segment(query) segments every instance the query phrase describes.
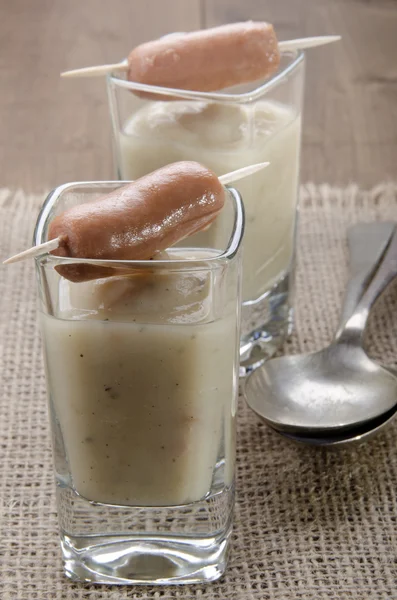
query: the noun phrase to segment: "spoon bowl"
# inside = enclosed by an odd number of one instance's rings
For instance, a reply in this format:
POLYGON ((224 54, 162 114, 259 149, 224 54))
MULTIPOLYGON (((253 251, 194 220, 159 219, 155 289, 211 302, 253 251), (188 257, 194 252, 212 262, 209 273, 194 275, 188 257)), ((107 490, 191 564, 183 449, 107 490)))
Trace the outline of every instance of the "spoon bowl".
POLYGON ((353 428, 363 428, 367 431, 376 425, 374 421, 378 418, 382 420, 397 407, 397 378, 394 373, 371 360, 362 348, 363 337, 370 310, 381 294, 397 274, 397 236, 394 223, 374 223, 355 226, 348 231, 351 277, 346 293, 339 328, 332 343, 327 348, 315 353, 271 359, 249 375, 245 382, 244 393, 248 405, 271 427, 294 437, 315 440, 320 438, 351 437, 353 428))
POLYGON ((353 345, 336 343, 319 352, 305 355, 281 357, 271 360, 249 376, 246 386, 246 398, 250 407, 272 427, 287 432, 307 431, 316 432, 348 429, 358 424, 370 421, 392 409, 397 404, 397 379, 393 374, 370 359, 362 348, 353 345))

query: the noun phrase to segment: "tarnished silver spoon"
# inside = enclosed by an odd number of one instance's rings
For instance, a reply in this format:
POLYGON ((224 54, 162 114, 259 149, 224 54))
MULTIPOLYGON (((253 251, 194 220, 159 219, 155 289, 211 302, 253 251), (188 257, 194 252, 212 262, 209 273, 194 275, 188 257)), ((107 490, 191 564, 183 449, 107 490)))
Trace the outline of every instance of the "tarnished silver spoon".
POLYGON ((356 226, 348 232, 352 275, 348 286, 339 328, 331 345, 319 352, 303 355, 282 357, 270 360, 249 376, 244 387, 244 392, 248 405, 273 428, 298 436, 308 436, 313 437, 336 434, 365 424, 394 409, 397 403, 397 379, 393 374, 370 359, 362 348, 363 334, 370 310, 380 295, 397 274, 397 237, 392 223, 377 223, 356 226), (369 284, 373 272, 381 260, 380 265, 369 284))

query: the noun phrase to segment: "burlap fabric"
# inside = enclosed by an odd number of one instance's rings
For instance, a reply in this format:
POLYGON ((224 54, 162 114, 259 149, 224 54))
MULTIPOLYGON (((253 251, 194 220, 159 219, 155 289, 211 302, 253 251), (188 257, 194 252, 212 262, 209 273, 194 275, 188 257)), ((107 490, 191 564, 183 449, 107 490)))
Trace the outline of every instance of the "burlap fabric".
MULTIPOLYGON (((397 599, 397 421, 372 441, 360 447, 337 451, 321 450, 293 445, 268 429, 240 402, 236 515, 232 555, 226 576, 219 582, 205 586, 155 588, 87 586, 73 584, 63 576, 58 541, 45 392, 40 345, 35 316, 35 281, 32 260, 0 270, 0 331, 1 375, 0 436, 1 451, 0 474, 0 597, 4 600, 93 600, 197 598, 240 600, 276 600, 397 599)), ((296 301, 296 331, 286 346, 287 353, 318 349, 329 341, 336 324, 347 271, 346 228, 354 222, 397 218, 397 185, 386 184, 365 193, 352 186, 344 190, 310 186, 302 187, 299 235, 299 264, 296 301)), ((44 196, 26 197, 21 193, 1 192, 0 199, 0 259, 29 245, 38 208, 44 196)), ((368 340, 371 353, 384 362, 395 364, 397 357, 397 329, 396 290, 391 290, 379 303, 371 323, 368 340)))

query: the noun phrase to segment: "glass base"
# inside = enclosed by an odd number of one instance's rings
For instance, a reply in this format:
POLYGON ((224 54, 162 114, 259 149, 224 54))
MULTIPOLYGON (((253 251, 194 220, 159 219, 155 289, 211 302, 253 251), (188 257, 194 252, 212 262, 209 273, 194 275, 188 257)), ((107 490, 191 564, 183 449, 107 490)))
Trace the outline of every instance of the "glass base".
POLYGON ((274 355, 280 348, 292 329, 292 310, 290 306, 290 296, 291 276, 288 272, 282 276, 271 289, 266 292, 257 300, 243 303, 242 310, 242 325, 240 345, 240 377, 244 377, 274 355))
POLYGON ((61 544, 65 574, 74 581, 116 585, 137 584, 155 585, 204 583, 215 580, 222 576, 226 568, 232 525, 233 488, 228 488, 200 501, 188 505, 167 507, 132 507, 95 504, 78 496, 72 489, 63 487, 58 489, 58 510, 61 529, 61 544))
POLYGON ((209 582, 220 578, 226 569, 228 539, 219 540, 215 538, 190 538, 188 542, 176 538, 160 537, 145 538, 135 537, 110 539, 106 537, 88 538, 74 538, 63 536, 61 542, 64 561, 65 574, 74 581, 118 585, 135 584, 157 585, 170 584, 187 584, 209 582))

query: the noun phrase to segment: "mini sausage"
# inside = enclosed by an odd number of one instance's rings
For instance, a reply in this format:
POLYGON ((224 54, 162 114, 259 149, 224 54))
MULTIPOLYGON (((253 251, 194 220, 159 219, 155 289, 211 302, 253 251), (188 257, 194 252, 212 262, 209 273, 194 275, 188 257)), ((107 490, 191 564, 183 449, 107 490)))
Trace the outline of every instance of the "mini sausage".
MULTIPOLYGON (((54 219, 50 224, 48 239, 61 238, 61 246, 51 254, 64 257, 110 260, 146 260, 152 258, 154 254, 167 248, 211 223, 223 207, 225 199, 225 191, 217 176, 213 172, 196 162, 179 162, 168 165, 116 190, 108 195, 95 201, 72 207, 54 219)), ((58 272, 71 281, 77 282, 109 276, 115 273, 115 268, 76 263, 69 265, 62 265, 57 267, 58 272)))
POLYGON ((137 46, 128 56, 128 80, 155 86, 206 92, 218 90, 235 85, 253 81, 270 76, 278 69, 280 58, 277 38, 272 25, 266 22, 249 22, 230 24, 210 29, 183 34, 169 36, 137 46))

